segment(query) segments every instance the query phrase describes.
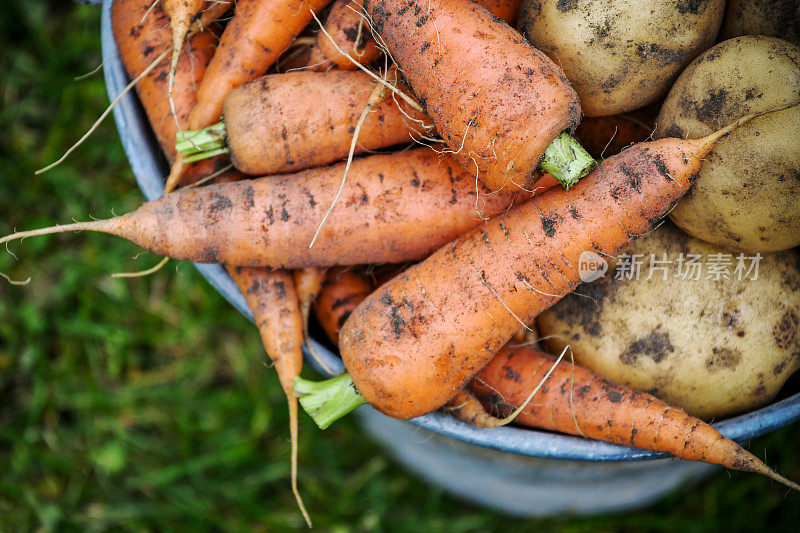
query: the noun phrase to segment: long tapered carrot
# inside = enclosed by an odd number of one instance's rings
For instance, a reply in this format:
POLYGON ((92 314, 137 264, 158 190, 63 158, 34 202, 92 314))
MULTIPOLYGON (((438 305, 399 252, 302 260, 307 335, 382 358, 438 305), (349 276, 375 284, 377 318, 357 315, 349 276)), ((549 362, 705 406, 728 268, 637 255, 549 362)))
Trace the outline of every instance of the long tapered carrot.
POLYGON ((217 51, 204 76, 198 90, 198 100, 189 117, 190 129, 200 129, 215 123, 220 119, 224 98, 231 90, 252 79, 262 76, 288 47, 296 35, 306 27, 312 18, 311 10, 318 11, 327 5, 331 0, 238 0, 234 16, 223 33, 217 51))
POLYGON ((121 236, 159 255, 196 262, 281 268, 395 262, 418 259, 480 223, 482 217, 491 217, 530 197, 529 193, 506 191, 490 194, 450 158, 424 148, 392 154, 370 156, 354 161, 339 203, 320 232, 313 248, 309 245, 335 196, 344 170, 343 164, 307 170, 300 173, 180 190, 143 205, 133 212, 118 217, 19 233, 0 239, 0 243, 18 238, 77 230, 99 231, 121 236))
POLYGON ((398 418, 412 418, 439 408, 505 345, 517 329, 565 295, 580 282, 578 266, 581 253, 589 250, 606 256, 615 254, 667 213, 675 202, 688 190, 703 156, 727 130, 699 140, 668 139, 638 144, 607 160, 569 192, 554 189, 485 223, 385 284, 358 306, 339 333, 342 358, 355 386, 369 403, 385 413, 398 418))
MULTIPOLYGON (((388 49, 451 151, 460 163, 493 190, 512 185, 528 188, 536 167, 547 147, 559 134, 574 127, 581 116, 579 99, 562 70, 543 54, 529 45, 522 36, 481 6, 464 0, 364 0, 364 7, 371 20, 371 26, 388 49)), ((581 168, 577 176, 586 173, 581 168)))
POLYGON ((280 382, 288 402, 291 445, 291 486, 299 507, 309 527, 313 526, 297 488, 298 422, 298 402, 293 389, 294 379, 299 376, 303 365, 302 345, 304 341, 301 314, 292 274, 286 271, 261 268, 227 267, 228 272, 237 284, 245 298, 261 335, 263 344, 270 359, 274 364, 280 382))
MULTIPOLYGON (((309 67, 318 70, 327 70, 333 67, 341 69, 354 70, 358 67, 350 59, 351 57, 363 65, 373 64, 381 55, 381 50, 375 41, 369 24, 364 13, 362 0, 336 0, 332 5, 325 23, 326 32, 318 32, 316 43, 311 49, 308 63, 309 67), (348 54, 341 54, 340 49, 348 54)), ((476 0, 476 3, 485 7, 495 16, 514 26, 523 0, 476 0)))
MULTIPOLYGON (((170 67, 169 62, 163 61, 137 84, 137 93, 157 139, 170 163, 174 163, 177 155, 174 144, 177 129, 176 120, 182 129, 188 129, 188 115, 196 101, 196 89, 215 50, 217 38, 213 29, 206 29, 189 38, 183 53, 179 57, 175 74, 175 90, 173 94, 175 105, 175 118, 170 109, 168 80, 170 67)), ((169 21, 160 4, 153 6, 153 0, 114 0, 111 13, 112 29, 122 61, 129 76, 135 78, 148 68, 154 59, 170 49, 172 41, 168 25, 169 21)), ((230 164, 226 157, 210 159, 187 165, 181 177, 184 183, 190 183, 221 170, 230 164)), ((218 6, 215 11, 210 10, 202 12, 217 16, 221 10, 218 6)), ((235 174, 226 173, 221 180, 236 179, 235 174)), ((204 28, 210 22, 203 20, 204 28)), ((218 4, 224 7, 228 4, 218 4)))
POLYGON ((339 267, 330 270, 317 299, 314 304, 315 315, 323 329, 334 344, 338 344, 339 331, 356 306, 372 292, 372 285, 366 277, 355 271, 339 267))
MULTIPOLYGON (((514 423, 672 454, 686 460, 701 461, 765 475, 799 491, 800 486, 779 475, 734 441, 726 438, 708 424, 651 395, 612 383, 584 368, 566 361, 560 361, 534 399, 515 417, 514 423)), ((554 356, 532 348, 508 346, 497 353, 467 387, 494 417, 505 417, 519 406, 543 378, 554 362, 554 356)), ((481 426, 479 414, 475 419, 481 426)))
MULTIPOLYGON (((348 156, 355 128, 376 84, 368 75, 362 72, 333 71, 329 72, 294 72, 266 75, 234 89, 225 99, 222 122, 205 129, 185 132, 177 145, 190 161, 216 153, 221 149, 229 152, 235 168, 247 174, 258 175, 292 172, 343 160, 348 156)), ((374 107, 364 120, 359 131, 356 153, 372 151, 421 138, 433 128, 430 119, 412 108, 403 101, 390 98, 374 107)))

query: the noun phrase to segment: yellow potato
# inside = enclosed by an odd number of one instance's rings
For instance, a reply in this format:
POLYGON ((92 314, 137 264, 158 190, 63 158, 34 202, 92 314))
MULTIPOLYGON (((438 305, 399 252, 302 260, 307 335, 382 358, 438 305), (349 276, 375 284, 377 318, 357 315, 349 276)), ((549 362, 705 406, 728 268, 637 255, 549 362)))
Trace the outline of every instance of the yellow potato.
POLYGON ((552 308, 539 316, 537 323, 542 338, 552 353, 559 353, 568 344, 572 346, 576 361, 610 380, 650 393, 699 417, 710 418, 741 412, 766 403, 774 397, 788 377, 800 366, 800 259, 795 251, 763 255, 758 263, 757 277, 747 271, 754 263, 751 256, 743 254, 741 278, 737 272, 738 255, 688 236, 669 223, 641 239, 619 256, 616 269, 610 268, 604 278, 583 285, 552 308), (640 254, 640 279, 613 279, 637 262, 632 254, 640 254), (700 279, 696 281, 691 261, 696 261, 688 254, 700 254, 700 279), (731 279, 713 279, 726 271, 731 279))
POLYGON ((598 0, 582 2, 575 0, 526 0, 520 12, 519 28, 529 41, 561 66, 579 94, 583 111, 588 116, 606 116, 634 110, 654 101, 666 93, 671 83, 691 60, 713 44, 722 20, 725 0, 598 0))
POLYGON ((777 37, 796 44, 800 44, 800 2, 796 0, 727 0, 726 11, 719 37, 720 42, 734 37, 748 35, 763 35, 777 37))
MULTIPOLYGON (((677 225, 694 236, 729 249, 753 252, 780 251, 800 244, 800 107, 795 107, 754 119, 718 142, 708 155, 689 194, 680 201, 670 216, 677 225)), ((733 122, 744 115, 761 112, 800 100, 800 47, 776 38, 747 36, 729 40, 719 44, 698 57, 679 77, 666 99, 659 116, 655 137, 680 137, 699 138, 733 122)))

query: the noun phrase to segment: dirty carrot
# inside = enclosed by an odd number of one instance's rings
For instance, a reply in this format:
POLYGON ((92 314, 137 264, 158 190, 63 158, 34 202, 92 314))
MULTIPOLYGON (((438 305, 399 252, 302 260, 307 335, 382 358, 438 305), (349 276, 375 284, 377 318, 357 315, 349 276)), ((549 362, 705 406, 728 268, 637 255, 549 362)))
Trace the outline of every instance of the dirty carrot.
POLYGON ((233 18, 228 24, 222 36, 217 51, 199 85, 197 102, 189 117, 190 129, 200 129, 216 123, 220 118, 224 99, 230 91, 248 81, 263 75, 289 46, 296 35, 306 27, 312 18, 311 10, 318 11, 327 5, 330 0, 238 0, 233 18))
MULTIPOLYGON (((339 347, 350 381, 369 403, 389 416, 406 419, 425 414, 443 405, 504 346, 516 331, 577 286, 581 280, 578 266, 581 254, 587 250, 610 257, 656 223, 689 188, 704 155, 736 124, 699 140, 664 139, 636 145, 608 159, 570 191, 555 188, 526 203, 495 217, 444 247, 383 285, 356 308, 341 330, 339 347)), ((332 406, 326 416, 340 415, 332 406)))
POLYGON ((447 156, 440 156, 425 147, 400 153, 368 156, 353 162, 344 191, 312 249, 309 244, 334 197, 344 170, 344 164, 316 168, 297 173, 181 190, 145 204, 131 213, 113 218, 20 233, 0 239, 0 244, 17 238, 79 230, 99 231, 123 237, 159 255, 202 263, 220 263, 237 266, 263 266, 286 268, 407 261, 420 258, 479 224, 482 216, 491 217, 530 197, 530 193, 506 191, 491 194, 480 186, 476 191, 475 179, 447 156))
MULTIPOLYGON (((294 72, 266 75, 236 88, 226 97, 223 109, 223 122, 200 130, 188 131, 178 138, 176 146, 189 162, 227 151, 236 168, 245 174, 260 175, 293 172, 342 160, 348 156, 354 130, 376 84, 368 75, 362 72, 332 71, 328 72, 294 72)), ((401 100, 390 98, 371 109, 361 126, 355 153, 363 153, 418 139, 432 128, 430 120, 401 100)))
MULTIPOLYGON (((318 33, 315 44, 310 51, 309 67, 318 70, 326 70, 334 68, 354 70, 358 67, 350 60, 351 57, 363 65, 370 65, 381 56, 381 50, 375 41, 369 23, 363 10, 362 0, 335 0, 324 25, 328 35, 323 32, 318 33), (345 51, 347 55, 342 54, 339 49, 345 51)), ((497 17, 514 27, 522 0, 476 0, 476 3, 485 7, 497 17)))
MULTIPOLYGON (((723 436, 707 423, 651 395, 609 382, 591 371, 568 361, 560 361, 534 400, 515 417, 514 422, 531 427, 556 431, 654 451, 666 452, 683 459, 717 464, 728 468, 760 473, 800 491, 800 486, 779 475, 735 442, 723 436)), ((521 404, 542 379, 555 360, 552 355, 527 347, 507 346, 498 353, 469 384, 468 388, 493 417, 504 418, 521 404)), ((477 414, 473 421, 480 425, 494 425, 494 421, 487 421, 477 414)))
POLYGON ((245 298, 261 335, 262 341, 269 357, 273 363, 288 403, 291 446, 291 488, 308 527, 312 527, 311 521, 304 505, 297 486, 298 424, 298 400, 294 393, 294 379, 299 376, 303 365, 302 345, 304 341, 301 314, 292 274, 284 270, 261 268, 226 267, 228 272, 237 284, 245 298))
MULTIPOLYGON (((529 189, 539 162, 549 144, 561 134, 572 130, 580 120, 581 112, 578 96, 561 69, 542 53, 529 45, 521 35, 480 5, 462 0, 364 0, 364 7, 371 19, 371 26, 388 49, 457 161, 493 190, 514 185, 529 189), (467 65, 464 57, 472 58, 467 65)), ((576 180, 590 171, 592 161, 576 166, 571 180, 576 180)))
POLYGON ((314 304, 315 316, 328 336, 334 344, 338 344, 339 331, 344 323, 358 304, 366 298, 372 291, 372 285, 366 277, 349 268, 338 267, 330 270, 318 296, 314 304))

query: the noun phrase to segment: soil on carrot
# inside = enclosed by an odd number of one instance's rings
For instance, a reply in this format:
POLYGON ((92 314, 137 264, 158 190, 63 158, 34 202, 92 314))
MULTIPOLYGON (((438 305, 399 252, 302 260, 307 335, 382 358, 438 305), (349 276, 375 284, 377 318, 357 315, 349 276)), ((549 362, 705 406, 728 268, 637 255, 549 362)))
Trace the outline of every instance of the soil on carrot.
MULTIPOLYGON (((88 233, 27 240, 10 246, 20 261, 0 248, 0 270, 15 279, 33 278, 28 286, 16 287, 0 279, 0 520, 3 530, 204 530, 212 523, 230 530, 281 530, 304 526, 290 490, 285 401, 273 369, 266 366, 257 329, 230 307, 190 265, 173 263, 151 277, 112 281, 110 273, 149 267, 160 260, 126 242, 88 233)), ((142 201, 111 121, 60 167, 34 179, 33 171, 54 159, 78 138, 108 104, 101 74, 77 83, 71 79, 94 69, 100 61, 99 9, 66 2, 9 2, 1 19, 0 142, 0 233, 93 216, 104 217, 133 209, 142 201)), ((322 433, 304 416, 300 427, 300 484, 315 525, 322 530, 631 532, 636 531, 751 531, 766 523, 776 531, 793 531, 800 520, 800 499, 777 484, 754 474, 718 471, 709 481, 671 496, 643 512, 580 519, 528 520, 507 518, 446 495, 405 472, 363 433, 351 416, 322 433)), ((800 479, 800 423, 754 441, 749 449, 789 478, 800 479)))

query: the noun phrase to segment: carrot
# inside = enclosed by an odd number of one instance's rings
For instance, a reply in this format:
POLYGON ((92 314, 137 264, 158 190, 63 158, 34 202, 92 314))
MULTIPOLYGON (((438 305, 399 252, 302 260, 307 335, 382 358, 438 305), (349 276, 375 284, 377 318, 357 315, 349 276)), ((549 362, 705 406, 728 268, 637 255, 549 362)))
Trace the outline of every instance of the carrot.
MULTIPOLYGON (((152 0, 114 0, 111 13, 112 29, 125 69, 131 78, 136 78, 152 63, 153 59, 169 50, 171 41, 167 17, 160 5, 152 6, 152 0)), ((188 127, 188 115, 196 101, 196 86, 200 81, 216 47, 216 36, 213 30, 204 30, 189 38, 186 51, 179 58, 175 75, 177 89, 173 95, 176 122, 183 128, 188 127)), ((170 66, 166 61, 157 65, 137 86, 139 97, 158 141, 170 163, 175 163, 177 154, 174 145, 177 127, 171 111, 168 96, 168 78, 170 66)), ((229 164, 227 158, 213 158, 186 166, 182 175, 183 183, 190 183, 200 178, 221 170, 229 164)), ((236 175, 226 174, 222 179, 234 179, 236 175)), ((204 17, 207 13, 217 14, 210 9, 203 12, 204 17)))
POLYGON ((326 270, 314 267, 310 267, 293 271, 293 277, 296 290, 298 297, 303 327, 303 336, 308 339, 308 324, 311 308, 321 290, 326 277, 326 270))
MULTIPOLYGON (((236 88, 225 99, 222 122, 204 129, 185 132, 176 145, 189 162, 228 150, 235 168, 247 174, 258 175, 292 172, 343 160, 348 156, 352 137, 362 111, 368 103, 375 82, 364 72, 333 71, 329 72, 293 72, 267 75, 236 88)), ((362 123, 356 147, 358 153, 375 150, 421 138, 433 127, 425 115, 416 111, 403 101, 390 98, 374 108, 362 123)))
POLYGON ((365 157, 354 162, 339 207, 334 209, 312 249, 309 245, 323 215, 333 200, 345 164, 311 169, 300 173, 180 190, 145 204, 131 213, 117 217, 19 233, 0 239, 0 243, 22 237, 78 230, 98 231, 121 236, 159 255, 202 263, 220 263, 237 266, 263 266, 289 268, 406 261, 420 258, 480 223, 476 204, 484 217, 490 217, 529 197, 527 193, 508 191, 491 194, 485 189, 475 189, 475 180, 451 159, 424 148, 400 153, 365 157))
POLYGON ((323 329, 334 344, 338 344, 339 331, 344 323, 358 304, 366 298, 372 291, 372 285, 366 277, 353 270, 338 267, 330 270, 318 296, 314 304, 315 315, 323 329))
POLYGON ((297 293, 291 273, 284 270, 276 270, 261 268, 227 267, 227 271, 238 285, 246 300, 262 338, 263 343, 268 355, 273 362, 288 403, 291 446, 291 486, 298 505, 309 527, 312 525, 297 487, 298 422, 298 411, 297 398, 294 393, 293 384, 295 377, 299 376, 303 365, 302 347, 303 343, 303 329, 297 293))
POLYGON ((234 16, 223 33, 217 51, 200 83, 197 102, 189 117, 190 129, 201 129, 219 121, 225 96, 233 89, 248 81, 263 75, 287 48, 295 37, 312 20, 311 10, 318 11, 327 5, 330 0, 238 0, 234 16))
MULTIPOLYGON (((760 473, 800 491, 800 486, 779 475, 735 442, 723 436, 708 424, 649 394, 635 391, 608 381, 585 368, 561 360, 533 401, 517 415, 514 422, 527 426, 566 433, 661 452, 666 452, 683 459, 717 464, 728 468, 760 473)), ((539 350, 523 347, 506 346, 498 353, 469 384, 468 388, 492 416, 503 418, 523 403, 554 363, 554 357, 539 350)), ((492 420, 482 419, 480 414, 473 413, 465 412, 479 425, 495 425, 492 420)))
POLYGON ((635 143, 647 140, 654 131, 654 123, 661 105, 653 105, 624 114, 601 117, 584 117, 575 132, 575 136, 581 144, 592 156, 600 158, 617 154, 623 149, 635 143))
POLYGON ((326 70, 332 67, 340 69, 354 70, 358 69, 350 58, 354 59, 363 65, 370 65, 380 57, 381 51, 373 38, 367 21, 363 13, 362 0, 337 0, 333 3, 325 23, 325 28, 328 35, 323 32, 317 34, 315 45, 311 48, 308 63, 309 67, 318 70, 326 70), (336 46, 348 54, 342 54, 336 46))
MULTIPOLYGON (((521 35, 479 5, 462 0, 364 0, 364 6, 371 19, 372 26, 390 52, 457 161, 494 191, 510 184, 529 189, 538 163, 553 139, 577 125, 581 114, 578 96, 560 69, 542 53, 530 46, 521 35)), ((571 182, 588 173, 590 165, 576 165, 571 182)))
POLYGON ((299 393, 311 396, 316 409, 312 417, 328 424, 348 411, 357 392, 376 409, 396 418, 409 419, 432 411, 444 404, 505 345, 519 327, 531 322, 537 314, 552 305, 580 283, 579 256, 588 249, 605 256, 613 255, 651 227, 688 190, 705 154, 729 131, 754 117, 750 116, 707 137, 695 140, 668 139, 638 144, 606 160, 570 192, 555 188, 490 220, 447 245, 382 286, 357 307, 340 331, 340 351, 348 373, 330 382, 346 401, 321 405, 314 398, 324 392, 324 383, 296 388, 299 393))
MULTIPOLYGON (((341 69, 354 70, 358 67, 346 56, 348 55, 363 65, 373 64, 380 56, 381 51, 374 38, 363 11, 363 0, 337 0, 333 3, 325 24, 327 35, 323 32, 318 33, 316 43, 311 50, 308 65, 315 70, 326 70, 332 67, 341 69), (343 55, 339 48, 348 54, 343 55)), ((511 25, 515 25, 522 0, 476 0, 476 3, 485 7, 493 14, 511 25)))

